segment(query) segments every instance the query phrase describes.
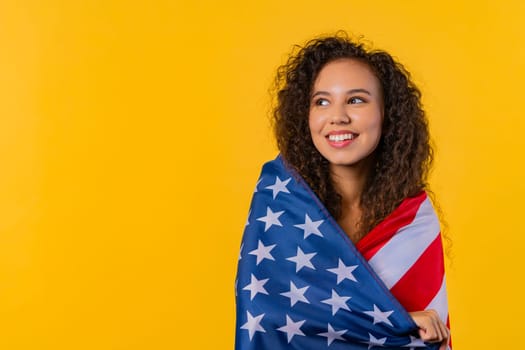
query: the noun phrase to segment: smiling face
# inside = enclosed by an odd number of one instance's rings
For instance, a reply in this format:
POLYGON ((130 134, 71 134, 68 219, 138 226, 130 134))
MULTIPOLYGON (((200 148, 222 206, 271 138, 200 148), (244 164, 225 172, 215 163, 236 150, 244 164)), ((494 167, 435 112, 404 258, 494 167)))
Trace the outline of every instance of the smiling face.
POLYGON ((380 82, 372 71, 365 63, 351 59, 340 59, 328 63, 321 69, 313 85, 310 103, 309 120, 309 126, 313 142, 316 148, 330 163, 330 167, 347 166, 362 166, 367 164, 366 160, 374 151, 380 141, 383 117, 383 97, 380 82))

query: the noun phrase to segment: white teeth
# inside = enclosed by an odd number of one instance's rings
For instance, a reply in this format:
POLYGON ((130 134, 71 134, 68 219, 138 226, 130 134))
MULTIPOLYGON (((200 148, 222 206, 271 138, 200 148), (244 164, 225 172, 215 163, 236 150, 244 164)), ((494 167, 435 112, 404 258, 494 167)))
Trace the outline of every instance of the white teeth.
POLYGON ((354 135, 349 133, 348 134, 330 135, 329 136, 329 140, 331 141, 338 142, 346 140, 352 140, 354 137, 354 135))

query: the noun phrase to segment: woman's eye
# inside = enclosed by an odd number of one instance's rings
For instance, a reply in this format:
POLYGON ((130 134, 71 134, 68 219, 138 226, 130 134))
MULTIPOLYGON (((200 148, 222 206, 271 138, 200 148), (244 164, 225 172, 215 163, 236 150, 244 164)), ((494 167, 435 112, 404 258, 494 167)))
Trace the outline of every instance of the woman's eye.
POLYGON ((361 98, 359 97, 351 97, 348 102, 350 104, 358 104, 366 102, 361 98))
POLYGON ((326 106, 330 103, 325 99, 319 99, 315 101, 315 105, 320 106, 326 106))

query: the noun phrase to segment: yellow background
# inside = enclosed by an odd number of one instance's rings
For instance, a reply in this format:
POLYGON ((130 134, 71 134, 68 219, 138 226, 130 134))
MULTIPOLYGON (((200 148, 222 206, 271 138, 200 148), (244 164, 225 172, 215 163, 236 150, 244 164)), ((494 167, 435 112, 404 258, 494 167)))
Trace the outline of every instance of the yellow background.
POLYGON ((233 349, 234 311, 233 284, 240 240, 252 190, 262 163, 277 154, 267 118, 268 91, 275 69, 294 45, 315 35, 343 28, 392 53, 408 67, 422 90, 438 152, 431 182, 447 219, 453 244, 448 272, 449 298, 455 349, 493 349, 518 348, 524 329, 523 246, 525 242, 522 209, 525 196, 523 90, 525 78, 525 6, 523 1, 300 1, 160 1, 79 0, 0 1, 0 349, 233 349))

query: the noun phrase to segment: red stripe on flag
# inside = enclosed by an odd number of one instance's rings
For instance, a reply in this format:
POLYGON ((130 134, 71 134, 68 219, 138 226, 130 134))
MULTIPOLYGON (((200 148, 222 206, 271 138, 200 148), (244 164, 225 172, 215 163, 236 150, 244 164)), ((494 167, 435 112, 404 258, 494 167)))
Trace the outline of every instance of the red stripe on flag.
MULTIPOLYGON (((447 320, 446 325, 450 332, 451 327, 450 329, 450 318, 451 317, 447 316, 447 320)), ((448 346, 449 344, 449 348, 452 349, 452 339, 450 335, 448 346)))
POLYGON ((441 236, 438 235, 416 262, 391 289, 392 293, 401 304, 406 308, 408 312, 424 310, 430 303, 439 291, 443 282, 444 274, 443 254, 442 247, 441 236))
POLYGON ((356 244, 356 247, 360 253, 364 256, 366 260, 370 260, 397 232, 401 228, 410 224, 414 219, 420 206, 427 197, 426 192, 422 192, 416 196, 405 199, 391 214, 375 227, 356 244))

